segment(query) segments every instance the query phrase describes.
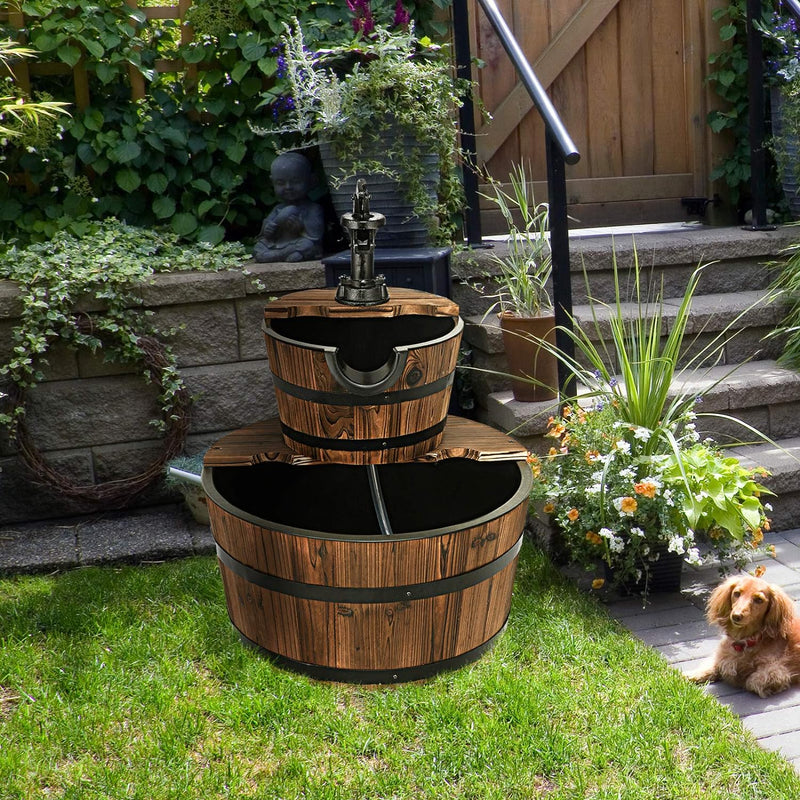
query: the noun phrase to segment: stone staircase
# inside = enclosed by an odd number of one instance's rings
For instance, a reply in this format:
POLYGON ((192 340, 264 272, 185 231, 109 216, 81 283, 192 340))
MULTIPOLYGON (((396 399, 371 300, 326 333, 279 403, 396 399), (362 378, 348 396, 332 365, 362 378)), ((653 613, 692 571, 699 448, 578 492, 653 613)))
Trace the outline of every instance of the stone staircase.
MULTIPOLYGON (((685 226, 662 232, 571 237, 571 250, 574 314, 579 325, 595 341, 608 331, 602 308, 595 305, 595 317, 588 302, 586 286, 594 299, 614 303, 612 260, 614 251, 622 276, 638 254, 640 273, 662 290, 665 326, 674 319, 688 279, 698 265, 706 263, 696 293, 685 340, 691 343, 684 360, 691 366, 680 376, 681 390, 694 391, 711 386, 697 412, 734 416, 765 434, 778 446, 755 442, 756 437, 736 423, 712 417, 699 417, 698 430, 734 447, 732 451, 745 463, 766 467, 772 475, 766 482, 778 495, 773 500, 773 529, 783 530, 800 527, 800 375, 776 364, 782 342, 776 337, 766 338, 781 320, 785 310, 769 290, 777 268, 767 263, 780 259, 784 247, 800 239, 800 230, 789 225, 767 233, 701 226, 685 226), (716 363, 693 360, 728 327, 725 347, 716 363)), ((551 442, 542 438, 549 417, 558 411, 556 402, 520 403, 513 400, 508 380, 494 373, 507 371, 500 332, 492 316, 482 319, 490 300, 462 290, 458 294, 466 324, 464 338, 470 348, 473 366, 490 372, 470 371, 478 418, 514 435, 531 449, 540 452, 549 448, 551 442)), ((454 258, 454 276, 474 284, 476 275, 491 272, 491 252, 479 251, 454 258)), ((501 255, 503 244, 497 241, 494 251, 501 255)), ((622 286, 622 295, 626 298, 628 287, 622 286)))

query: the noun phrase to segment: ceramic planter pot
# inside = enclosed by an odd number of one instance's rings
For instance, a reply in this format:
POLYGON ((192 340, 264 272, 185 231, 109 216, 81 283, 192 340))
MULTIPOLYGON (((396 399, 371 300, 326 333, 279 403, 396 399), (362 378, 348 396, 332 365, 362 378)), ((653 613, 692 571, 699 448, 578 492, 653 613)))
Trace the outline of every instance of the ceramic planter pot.
POLYGON ((329 189, 333 206, 339 216, 352 211, 352 199, 358 178, 365 178, 371 198, 371 210, 383 214, 387 223, 377 232, 376 243, 378 247, 427 247, 431 242, 430 232, 435 220, 421 216, 408 197, 409 186, 401 180, 396 179, 391 175, 402 175, 409 159, 418 160, 423 170, 422 184, 432 209, 436 205, 439 176, 439 159, 435 152, 421 152, 421 146, 412 137, 391 129, 386 136, 387 141, 401 144, 397 153, 389 153, 389 145, 364 141, 361 154, 353 153, 351 158, 339 159, 333 146, 327 142, 320 142, 319 147, 323 167, 329 182, 329 189), (355 160, 382 164, 387 173, 366 171, 355 174, 354 165, 355 160))
POLYGON ((558 377, 557 360, 554 355, 540 347, 536 340, 545 340, 555 348, 555 316, 521 317, 509 312, 500 312, 499 317, 505 350, 511 374, 520 378, 534 378, 538 384, 528 382, 524 380, 512 380, 512 389, 515 400, 523 402, 536 402, 552 400, 557 397, 558 377))

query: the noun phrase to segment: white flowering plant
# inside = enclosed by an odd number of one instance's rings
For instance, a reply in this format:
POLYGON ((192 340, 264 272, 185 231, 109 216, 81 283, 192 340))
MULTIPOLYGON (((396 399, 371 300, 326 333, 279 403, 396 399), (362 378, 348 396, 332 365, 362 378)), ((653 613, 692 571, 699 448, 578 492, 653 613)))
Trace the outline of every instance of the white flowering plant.
POLYGON ((708 555, 743 566, 762 544, 769 522, 762 497, 770 492, 758 481, 766 472, 746 469, 734 457, 727 456, 709 441, 700 441, 695 429, 693 412, 687 412, 675 428, 670 446, 658 446, 653 430, 624 421, 616 404, 596 402, 587 409, 577 404, 565 405, 561 418, 551 418, 547 435, 557 440, 547 455, 528 457, 535 477, 534 494, 555 525, 568 558, 589 570, 599 570, 592 587, 601 588, 609 579, 613 587, 640 587, 646 592, 654 564, 671 552, 692 564, 700 564, 708 555))

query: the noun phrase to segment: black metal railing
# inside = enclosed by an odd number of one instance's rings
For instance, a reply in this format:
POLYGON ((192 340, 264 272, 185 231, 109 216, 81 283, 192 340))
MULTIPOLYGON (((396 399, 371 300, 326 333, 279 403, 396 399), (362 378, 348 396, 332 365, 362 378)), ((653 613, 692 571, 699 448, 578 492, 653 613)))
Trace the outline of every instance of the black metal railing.
MULTIPOLYGON (((763 8, 761 0, 747 0, 746 11, 746 21, 748 64, 749 128, 750 161, 751 173, 750 183, 752 206, 752 215, 751 230, 763 230, 771 228, 767 220, 767 165, 765 145, 766 132, 765 113, 766 107, 762 34, 755 23, 762 20, 763 8)), ((800 22, 800 0, 782 0, 782 6, 800 22)))
MULTIPOLYGON (((572 300, 566 182, 566 165, 578 163, 580 155, 568 132, 494 0, 477 0, 515 68, 516 72, 545 124, 550 240, 553 268, 552 275, 557 347, 571 357, 574 353, 573 341, 566 332, 572 328, 572 300)), ((468 209, 466 221, 468 243, 474 245, 480 242, 480 221, 476 166, 474 108, 468 99, 461 111, 462 146, 466 154, 465 185, 468 209)), ((469 42, 469 21, 468 0, 453 0, 454 38, 457 63, 462 77, 469 77, 471 61, 469 42)), ((563 363, 559 362, 559 388, 562 398, 571 393, 569 384, 571 376, 563 363)))

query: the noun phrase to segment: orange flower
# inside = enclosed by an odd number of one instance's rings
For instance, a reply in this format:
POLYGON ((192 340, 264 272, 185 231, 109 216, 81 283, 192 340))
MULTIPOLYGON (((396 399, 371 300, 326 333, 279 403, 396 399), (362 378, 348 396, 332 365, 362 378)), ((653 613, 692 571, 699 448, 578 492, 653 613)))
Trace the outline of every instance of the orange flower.
POLYGON ((760 566, 757 566, 754 572, 755 577, 760 578, 767 572, 766 567, 762 565, 758 565, 760 566))
POLYGON ((586 540, 595 545, 600 545, 603 540, 596 532, 592 531, 588 531, 585 536, 586 540))
POLYGON ((761 528, 755 528, 752 533, 752 540, 755 547, 762 542, 764 537, 763 532, 761 528))
POLYGON ((605 579, 601 578, 597 578, 592 581, 592 589, 597 590, 601 589, 605 583, 605 579))
POLYGON ((636 500, 632 497, 623 497, 620 502, 620 511, 624 513, 633 513, 638 509, 638 504, 636 500))
POLYGON ((590 464, 597 460, 600 456, 599 451, 595 450, 587 450, 584 456, 586 462, 590 464))
POLYGON ((776 549, 774 545, 769 545, 766 549, 768 554, 772 557, 775 558, 777 557, 777 553, 776 549))
POLYGON ((657 490, 657 487, 653 482, 643 481, 635 484, 634 489, 636 493, 649 498, 654 498, 657 490))
POLYGON ((559 452, 555 447, 551 447, 548 452, 548 458, 551 460, 556 456, 560 453, 559 452))
POLYGON ((581 513, 576 508, 572 507, 567 513, 567 517, 571 522, 575 522, 579 517, 581 513))
POLYGON ((547 514, 548 514, 552 513, 555 509, 555 504, 551 502, 548 502, 544 504, 543 508, 543 512, 547 514))

